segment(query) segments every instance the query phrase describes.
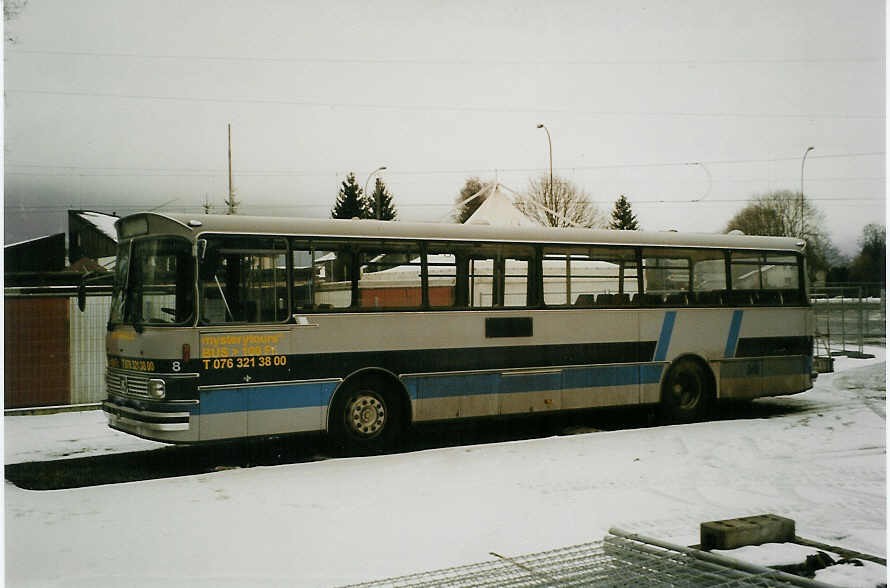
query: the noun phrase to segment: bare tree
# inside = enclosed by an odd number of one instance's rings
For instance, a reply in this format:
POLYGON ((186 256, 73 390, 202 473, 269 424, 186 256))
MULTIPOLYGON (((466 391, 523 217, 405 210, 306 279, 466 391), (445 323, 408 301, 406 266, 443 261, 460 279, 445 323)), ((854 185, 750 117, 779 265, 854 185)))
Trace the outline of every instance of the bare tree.
POLYGON ((825 220, 822 212, 805 199, 801 202, 801 193, 787 190, 782 190, 754 197, 749 203, 732 217, 725 227, 726 232, 737 230, 749 235, 800 237, 802 226, 805 232, 803 238, 807 243, 806 256, 811 277, 815 277, 816 272, 827 271, 834 253, 834 248, 825 230, 825 220))
MULTIPOLYGON (((27 4, 29 0, 5 0, 3 3, 3 9, 4 23, 8 24, 12 21, 16 19, 23 10, 27 4)), ((13 45, 17 44, 17 39, 11 35, 6 35, 5 40, 8 44, 13 45)))
POLYGON ((572 227, 605 228, 607 223, 604 215, 585 193, 568 180, 554 176, 552 186, 549 175, 530 180, 528 191, 515 200, 517 208, 527 216, 545 226, 558 227, 572 227))

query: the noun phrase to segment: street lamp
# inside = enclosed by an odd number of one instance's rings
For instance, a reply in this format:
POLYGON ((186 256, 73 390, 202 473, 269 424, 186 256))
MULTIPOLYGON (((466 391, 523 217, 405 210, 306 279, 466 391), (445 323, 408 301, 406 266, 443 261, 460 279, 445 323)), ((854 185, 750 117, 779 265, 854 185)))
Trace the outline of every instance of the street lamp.
POLYGON ((800 236, 802 240, 804 238, 805 230, 804 201, 804 166, 808 153, 814 149, 814 146, 809 146, 804 153, 801 164, 801 176, 800 211, 801 216, 800 223, 800 236))
POLYGON ((553 167, 552 146, 551 137, 548 129, 543 123, 539 123, 536 127, 540 129, 543 128, 547 135, 548 144, 549 152, 550 174, 550 180, 549 187, 550 197, 551 203, 553 198, 553 167))
MULTIPOLYGON (((363 193, 367 195, 367 190, 368 184, 370 180, 373 176, 379 172, 387 169, 387 166, 381 166, 376 169, 370 173, 364 185, 364 189, 363 193)), ((380 206, 379 197, 376 200, 376 219, 380 221, 380 206)))

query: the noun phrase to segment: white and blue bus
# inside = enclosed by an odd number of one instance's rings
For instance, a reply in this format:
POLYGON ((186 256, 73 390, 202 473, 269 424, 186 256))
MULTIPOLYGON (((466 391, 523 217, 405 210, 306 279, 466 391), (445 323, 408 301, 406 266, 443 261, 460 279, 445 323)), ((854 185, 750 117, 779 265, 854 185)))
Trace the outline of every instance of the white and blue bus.
POLYGON ((670 422, 702 419, 715 401, 798 393, 812 387, 813 319, 806 292, 803 242, 795 238, 384 222, 365 220, 319 220, 211 215, 189 216, 142 213, 118 220, 119 249, 107 341, 107 399, 103 405, 112 428, 150 439, 178 443, 321 431, 357 452, 390 446, 410 425, 423 422, 633 405, 656 405, 670 422))

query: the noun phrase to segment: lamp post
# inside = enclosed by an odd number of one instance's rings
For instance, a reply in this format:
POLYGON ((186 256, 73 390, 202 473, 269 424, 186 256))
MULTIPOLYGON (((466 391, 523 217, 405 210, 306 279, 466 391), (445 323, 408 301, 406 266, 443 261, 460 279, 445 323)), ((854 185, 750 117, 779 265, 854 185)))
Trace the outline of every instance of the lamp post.
MULTIPOLYGON (((364 185, 363 193, 366 194, 369 181, 373 176, 379 172, 387 169, 387 166, 381 166, 376 169, 370 173, 364 185)), ((375 199, 376 219, 380 221, 380 205, 379 198, 375 199)))
POLYGON ((540 129, 543 128, 545 131, 547 136, 549 152, 550 176, 549 188, 551 204, 553 199, 553 167, 552 146, 551 137, 548 129, 543 123, 539 123, 536 127, 540 129))
POLYGON ((800 236, 802 240, 804 238, 805 230, 804 201, 804 166, 808 153, 814 149, 814 146, 809 146, 804 153, 801 164, 801 176, 800 211, 801 218, 800 221, 800 236))

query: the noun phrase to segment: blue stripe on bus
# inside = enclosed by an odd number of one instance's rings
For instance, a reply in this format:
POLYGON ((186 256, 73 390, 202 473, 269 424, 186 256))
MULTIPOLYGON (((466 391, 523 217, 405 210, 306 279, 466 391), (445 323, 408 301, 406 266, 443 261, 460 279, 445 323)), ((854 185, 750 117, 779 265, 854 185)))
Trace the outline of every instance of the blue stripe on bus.
POLYGON ((667 354, 676 318, 676 311, 668 311, 665 314, 661 331, 657 344, 653 360, 656 361, 665 361, 667 354))
POLYGON ((317 408, 327 405, 338 382, 313 382, 288 385, 262 386, 218 389, 201 391, 200 414, 215 414, 248 411, 271 410, 301 408, 317 408))
POLYGON ((721 379, 768 377, 779 377, 805 375, 810 375, 811 359, 803 356, 791 356, 787 357, 739 359, 729 362, 723 362, 720 371, 721 379))
MULTIPOLYGON (((505 375, 498 373, 471 373, 405 377, 405 383, 412 400, 478 395, 507 394, 554 391, 569 389, 615 387, 659 383, 664 367, 658 363, 637 365, 613 365, 565 368, 555 373, 505 375)), ((201 391, 200 413, 204 415, 252 411, 327 407, 339 382, 321 382, 297 383, 285 385, 221 388, 201 391)))
POLYGON ((412 400, 457 397, 465 396, 556 391, 563 389, 571 389, 626 386, 644 384, 656 384, 660 382, 663 369, 661 364, 645 364, 643 365, 616 365, 581 367, 569 367, 553 373, 505 375, 497 373, 467 373, 450 375, 406 376, 404 382, 412 400))
POLYGON ((744 311, 740 310, 735 310, 732 316, 731 323, 725 349, 724 357, 731 358, 735 356, 738 344, 740 332, 740 329, 744 311))

